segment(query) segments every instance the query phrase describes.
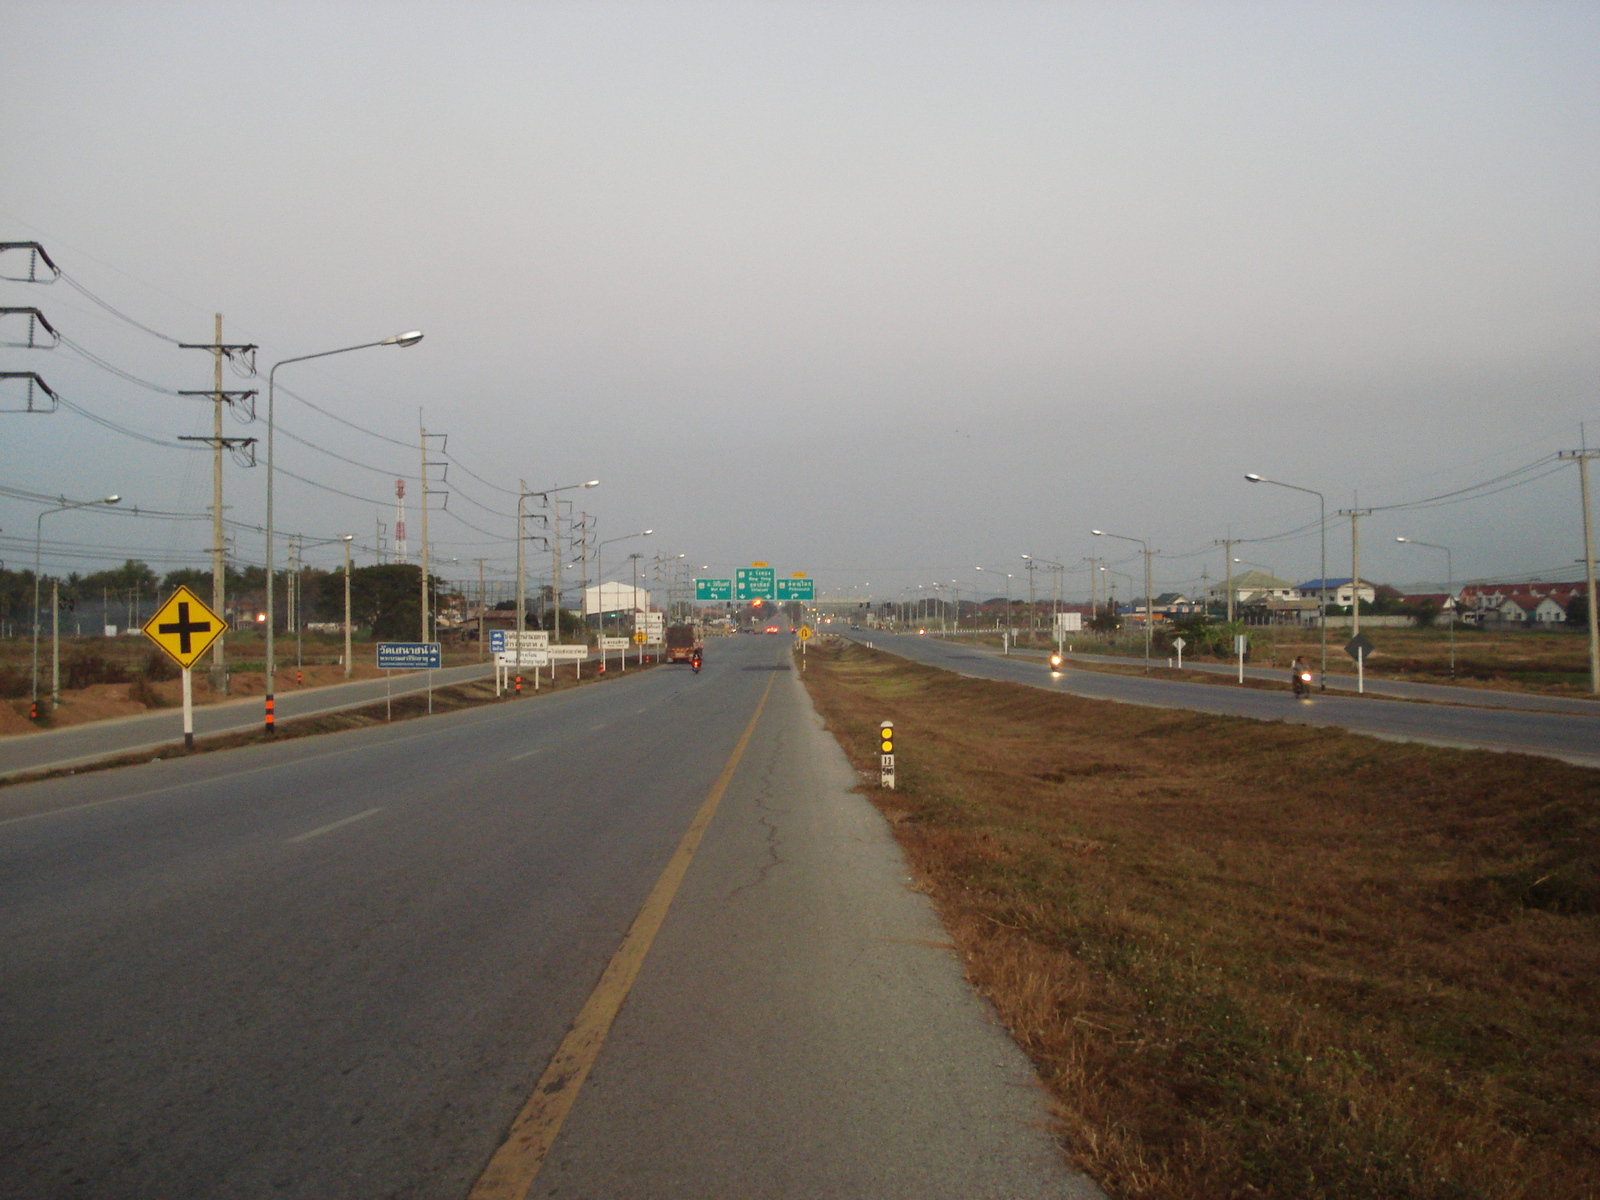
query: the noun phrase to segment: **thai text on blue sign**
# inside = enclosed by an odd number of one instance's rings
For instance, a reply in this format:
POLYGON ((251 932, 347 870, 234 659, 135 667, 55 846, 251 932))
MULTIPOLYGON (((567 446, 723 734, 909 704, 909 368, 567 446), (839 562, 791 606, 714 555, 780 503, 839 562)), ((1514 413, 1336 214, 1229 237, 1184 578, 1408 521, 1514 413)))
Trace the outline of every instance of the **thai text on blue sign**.
POLYGON ((376 648, 376 665, 379 670, 403 670, 440 669, 442 665, 442 651, 440 643, 379 643, 376 648))

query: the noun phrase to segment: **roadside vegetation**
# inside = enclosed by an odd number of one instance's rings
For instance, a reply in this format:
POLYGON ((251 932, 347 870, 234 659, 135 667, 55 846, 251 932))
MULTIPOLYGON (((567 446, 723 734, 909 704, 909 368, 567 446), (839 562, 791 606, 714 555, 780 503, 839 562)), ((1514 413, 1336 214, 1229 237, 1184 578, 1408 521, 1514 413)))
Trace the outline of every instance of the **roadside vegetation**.
POLYGON ((1526 1200, 1600 1196, 1600 773, 1537 758, 1391 744, 1331 730, 1124 706, 949 674, 856 646, 818 640, 804 677, 826 722, 860 770, 962 954, 970 976, 1035 1063, 1054 1100, 1069 1155, 1116 1198, 1329 1197, 1526 1200), (881 720, 896 722, 898 791, 877 789, 876 731, 881 720))

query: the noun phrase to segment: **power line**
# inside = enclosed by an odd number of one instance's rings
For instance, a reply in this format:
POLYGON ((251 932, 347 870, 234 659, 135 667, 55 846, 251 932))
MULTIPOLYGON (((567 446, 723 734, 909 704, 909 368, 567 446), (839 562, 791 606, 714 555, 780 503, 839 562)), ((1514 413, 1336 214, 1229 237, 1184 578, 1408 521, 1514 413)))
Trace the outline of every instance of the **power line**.
POLYGON ((63 280, 85 297, 112 315, 139 330, 175 346, 182 345, 181 340, 169 336, 145 325, 124 313, 96 295, 69 274, 58 269, 57 277, 63 280))

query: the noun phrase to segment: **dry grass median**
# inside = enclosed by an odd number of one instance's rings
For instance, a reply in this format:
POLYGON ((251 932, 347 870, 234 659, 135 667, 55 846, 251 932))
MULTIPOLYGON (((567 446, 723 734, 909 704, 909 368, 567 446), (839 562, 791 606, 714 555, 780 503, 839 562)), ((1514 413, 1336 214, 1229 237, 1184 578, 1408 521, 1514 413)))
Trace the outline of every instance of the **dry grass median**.
POLYGON ((805 678, 825 718, 857 765, 876 774, 876 728, 884 718, 897 723, 899 791, 872 790, 965 957, 969 974, 1035 1062, 1054 1097, 1073 1158, 1116 1197, 1574 1198, 1600 1196, 1600 773, 1541 759, 1390 744, 1330 730, 1131 707, 956 676, 853 646, 812 648, 805 678))

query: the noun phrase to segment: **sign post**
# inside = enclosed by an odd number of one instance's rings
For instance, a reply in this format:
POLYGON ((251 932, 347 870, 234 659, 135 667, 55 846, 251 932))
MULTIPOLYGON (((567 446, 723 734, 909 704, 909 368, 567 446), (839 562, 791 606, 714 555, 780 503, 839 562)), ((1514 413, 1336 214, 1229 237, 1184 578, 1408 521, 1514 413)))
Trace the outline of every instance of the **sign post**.
POLYGON ((1358 633, 1344 647, 1345 652, 1356 661, 1358 669, 1358 694, 1364 694, 1364 660, 1373 652, 1374 646, 1364 634, 1358 633))
POLYGON ((611 651, 618 651, 622 658, 622 667, 625 672, 625 653, 629 638, 622 636, 602 636, 599 640, 599 648, 601 656, 601 671, 604 672, 607 654, 611 651))
POLYGON ((156 611, 142 628, 144 635, 178 664, 182 672, 183 726, 186 751, 194 747, 191 667, 228 628, 227 623, 186 587, 180 586, 156 611))
POLYGON ((1182 652, 1187 643, 1185 639, 1180 636, 1173 638, 1172 643, 1176 650, 1177 654, 1177 669, 1182 670, 1182 652))
POLYGON ((880 728, 880 786, 888 790, 895 790, 894 726, 892 721, 882 721, 880 728))
POLYGON ((1236 634, 1235 639, 1235 647, 1238 658, 1238 681, 1241 685, 1244 681, 1244 660, 1248 645, 1248 634, 1236 634))
POLYGON ((427 671, 428 713, 433 713, 431 675, 433 670, 442 668, 442 648, 440 643, 416 642, 412 643, 378 643, 376 647, 376 667, 386 672, 386 720, 392 719, 391 687, 393 670, 423 670, 427 671))

